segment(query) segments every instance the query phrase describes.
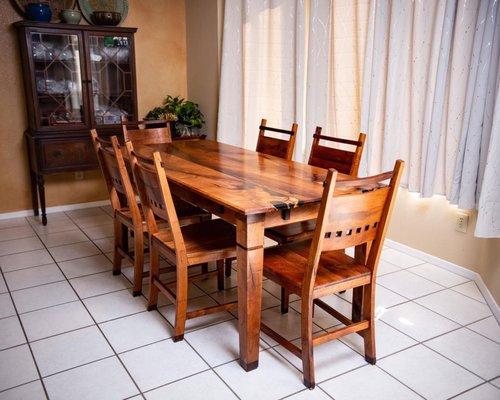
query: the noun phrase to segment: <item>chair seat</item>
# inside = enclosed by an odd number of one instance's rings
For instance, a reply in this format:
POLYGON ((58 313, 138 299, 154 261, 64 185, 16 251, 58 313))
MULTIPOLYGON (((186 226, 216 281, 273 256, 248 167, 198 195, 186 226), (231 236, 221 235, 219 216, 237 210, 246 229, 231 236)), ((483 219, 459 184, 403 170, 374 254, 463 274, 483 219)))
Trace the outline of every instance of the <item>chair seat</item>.
MULTIPOLYGON (((264 252, 264 275, 279 284, 286 287, 299 294, 301 291, 305 274, 307 270, 307 265, 309 252, 311 241, 304 241, 296 243, 268 248, 264 252)), ((320 259, 315 282, 314 289, 321 289, 330 286, 340 286, 347 287, 351 281, 354 287, 360 284, 366 284, 370 282, 371 276, 370 269, 363 265, 356 264, 354 259, 346 254, 342 251, 330 251, 328 252, 323 252, 320 259)))
POLYGON ((266 229, 264 234, 271 239, 281 244, 285 244, 294 242, 299 241, 311 239, 314 233, 314 230, 316 226, 316 220, 310 220, 306 221, 303 221, 266 229))
MULTIPOLYGON (((221 219, 215 219, 192 224, 181 227, 188 259, 191 265, 206 262, 236 257, 236 228, 230 224, 221 219)), ((170 229, 164 229, 152 235, 152 240, 158 242, 160 249, 166 249, 169 254, 175 254, 175 248, 172 235, 170 229)))
MULTIPOLYGON (((187 219, 211 215, 206 211, 200 208, 182 200, 176 198, 175 203, 178 218, 182 222, 187 219)), ((131 212, 129 208, 116 209, 116 217, 123 223, 133 229, 132 217, 131 212)), ((146 226, 144 221, 144 217, 142 212, 142 208, 141 204, 138 204, 139 210, 141 213, 141 218, 143 221, 143 229, 146 230, 146 226)))

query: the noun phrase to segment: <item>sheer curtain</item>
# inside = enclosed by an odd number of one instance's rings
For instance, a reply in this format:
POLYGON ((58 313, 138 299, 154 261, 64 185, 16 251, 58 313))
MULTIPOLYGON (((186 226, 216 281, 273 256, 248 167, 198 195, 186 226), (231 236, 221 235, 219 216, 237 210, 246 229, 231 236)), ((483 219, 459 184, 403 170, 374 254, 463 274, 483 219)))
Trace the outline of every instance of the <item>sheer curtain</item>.
POLYGON ((411 191, 420 192, 424 198, 443 193, 453 203, 464 209, 479 208, 475 235, 483 237, 500 237, 500 202, 499 153, 498 74, 500 22, 498 2, 494 0, 402 1, 372 0, 370 10, 363 87, 361 130, 368 134, 364 171, 369 174, 390 168, 397 157, 408 161, 403 183, 411 191))
POLYGON ((323 126, 325 134, 347 137, 357 137, 359 126, 360 88, 369 5, 368 1, 293 0, 233 0, 225 2, 218 129, 217 137, 219 141, 251 149, 255 148, 261 118, 267 118, 269 126, 289 128, 294 121, 300 124, 294 158, 299 161, 307 160, 315 126, 323 126))
POLYGON ((327 135, 355 138, 360 130, 368 134, 367 145, 360 170, 360 174, 373 174, 392 168, 395 159, 401 158, 407 161, 403 185, 425 197, 443 193, 453 203, 464 209, 478 208, 478 218, 475 234, 482 237, 500 237, 500 150, 499 79, 500 13, 497 0, 390 1, 386 0, 357 1, 339 0, 233 0, 225 2, 218 129, 218 141, 255 149, 260 118, 267 118, 270 126, 289 127, 294 121, 300 125, 294 158, 299 162, 307 159, 315 126, 322 126, 327 135))

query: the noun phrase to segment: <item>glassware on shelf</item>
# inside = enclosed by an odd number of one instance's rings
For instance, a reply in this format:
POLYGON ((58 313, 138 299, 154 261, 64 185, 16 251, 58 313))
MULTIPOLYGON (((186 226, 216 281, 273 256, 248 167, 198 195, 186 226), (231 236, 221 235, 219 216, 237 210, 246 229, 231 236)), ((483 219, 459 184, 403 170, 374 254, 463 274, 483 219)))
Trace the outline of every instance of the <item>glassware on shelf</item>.
POLYGON ((92 35, 89 38, 91 65, 92 94, 95 123, 97 125, 120 124, 122 116, 133 115, 132 72, 130 46, 131 45, 129 37, 92 35))
POLYGON ((51 126, 63 124, 83 124, 83 109, 82 78, 80 61, 79 40, 78 35, 62 33, 51 33, 31 32, 31 46, 35 63, 35 80, 40 121, 40 126, 51 126))

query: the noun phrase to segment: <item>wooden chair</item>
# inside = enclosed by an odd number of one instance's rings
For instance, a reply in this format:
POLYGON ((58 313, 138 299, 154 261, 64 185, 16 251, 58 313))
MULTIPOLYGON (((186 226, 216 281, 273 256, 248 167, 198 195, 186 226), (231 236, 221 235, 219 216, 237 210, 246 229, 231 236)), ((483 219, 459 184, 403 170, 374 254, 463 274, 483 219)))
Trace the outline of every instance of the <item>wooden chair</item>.
POLYGON ((293 123, 291 130, 278 129, 266 126, 267 122, 267 119, 262 119, 259 128, 259 135, 256 150, 257 152, 274 156, 288 160, 292 159, 295 143, 296 135, 298 127, 297 123, 293 123), (279 133, 289 135, 288 140, 280 139, 264 135, 266 131, 279 133))
MULTIPOLYGON (((317 127, 313 139, 308 164, 310 165, 328 169, 332 168, 341 173, 357 177, 360 162, 366 137, 364 133, 359 134, 358 140, 351 140, 321 135, 322 127, 317 127), (326 141, 350 145, 354 146, 353 151, 344 150, 321 145, 319 141, 326 141)), ((310 220, 267 229, 265 235, 280 244, 284 244, 312 238, 315 227, 316 220, 310 220)))
POLYGON ((332 168, 341 173, 357 177, 360 162, 364 147, 366 135, 360 132, 357 140, 352 140, 321 135, 322 127, 316 127, 311 148, 308 164, 310 165, 328 169, 332 168), (354 146, 353 152, 351 151, 324 146, 320 144, 320 141, 324 141, 354 146))
POLYGON ((147 128, 129 129, 126 124, 122 124, 122 128, 125 141, 131 141, 136 145, 140 144, 145 145, 151 144, 172 143, 172 137, 169 125, 168 123, 165 127, 147 128))
MULTIPOLYGON (((160 120, 156 121, 142 121, 128 122, 126 119, 122 118, 122 129, 125 141, 131 141, 135 146, 140 145, 148 145, 168 143, 172 143, 172 137, 169 122, 160 120), (130 125, 138 129, 129 129, 130 125)), ((193 206, 186 202, 174 196, 174 202, 178 211, 182 216, 184 210, 192 208, 193 206)), ((211 219, 210 213, 205 212, 203 218, 206 219, 211 219)), ((204 264, 202 267, 204 273, 208 272, 208 265, 204 264)))
MULTIPOLYGON (((114 135, 109 142, 99 137, 94 128, 90 133, 100 166, 105 179, 114 213, 114 241, 113 274, 118 276, 121 272, 121 266, 123 258, 129 260, 134 266, 134 276, 133 295, 138 297, 142 292, 142 279, 149 274, 144 272, 144 257, 145 253, 144 238, 144 233, 147 232, 140 204, 137 202, 134 189, 127 166, 117 139, 114 135), (129 251, 128 237, 129 230, 132 232, 134 240, 134 251, 129 251)), ((180 215, 184 223, 202 220, 206 216, 206 212, 196 207, 181 207, 180 215)))
POLYGON ((301 296, 301 349, 264 324, 260 326, 264 332, 302 360, 305 385, 310 388, 315 386, 313 352, 313 346, 356 332, 364 338, 365 358, 371 365, 376 363, 374 308, 377 267, 387 228, 394 204, 404 163, 398 160, 393 171, 370 177, 348 181, 336 182, 337 171, 329 169, 318 216, 316 228, 312 240, 293 243, 266 249, 264 255, 264 275, 289 291, 301 296), (313 337, 312 322, 314 305, 316 305, 342 322, 345 326, 333 330, 313 337), (353 288, 353 305, 351 319, 345 316, 319 298, 353 288), (345 255, 344 249, 355 246, 355 258, 345 255), (391 179, 388 186, 379 184, 387 179, 391 179), (338 195, 340 191, 344 191, 343 195, 338 195))
POLYGON ((151 267, 149 293, 148 310, 156 309, 159 291, 174 303, 176 308, 174 341, 183 340, 186 320, 213 313, 232 309, 236 307, 236 302, 204 308, 187 312, 188 292, 188 282, 206 276, 201 274, 188 276, 189 267, 213 261, 217 262, 217 270, 212 273, 217 273, 219 290, 224 289, 224 259, 236 256, 236 234, 235 227, 221 219, 209 220, 185 226, 180 226, 177 213, 175 207, 159 152, 153 154, 153 166, 150 160, 142 157, 134 151, 131 143, 127 142, 132 164, 139 183, 140 196, 144 204, 144 212, 150 236, 151 267), (160 280, 159 263, 159 254, 176 266, 176 281, 168 283, 164 283, 160 280), (169 229, 159 229, 155 218, 167 221, 169 229), (175 292, 170 288, 173 284, 176 288, 175 292))

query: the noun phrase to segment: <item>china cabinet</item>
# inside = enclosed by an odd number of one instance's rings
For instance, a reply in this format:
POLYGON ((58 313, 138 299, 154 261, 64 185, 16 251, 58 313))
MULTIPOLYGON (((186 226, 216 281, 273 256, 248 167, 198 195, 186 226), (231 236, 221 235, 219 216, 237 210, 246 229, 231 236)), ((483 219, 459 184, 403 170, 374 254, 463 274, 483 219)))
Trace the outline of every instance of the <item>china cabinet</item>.
POLYGON ((129 28, 41 23, 22 21, 14 24, 18 31, 23 71, 28 119, 28 127, 25 132, 31 173, 31 186, 34 215, 39 215, 39 202, 43 221, 46 225, 44 176, 60 172, 79 171, 99 168, 90 140, 89 129, 96 128, 101 135, 121 134, 121 119, 137 120, 137 101, 134 50, 134 34, 137 28, 129 28))

